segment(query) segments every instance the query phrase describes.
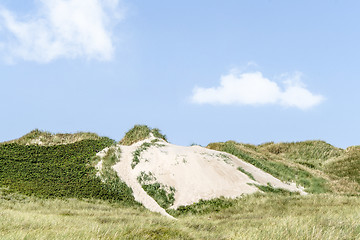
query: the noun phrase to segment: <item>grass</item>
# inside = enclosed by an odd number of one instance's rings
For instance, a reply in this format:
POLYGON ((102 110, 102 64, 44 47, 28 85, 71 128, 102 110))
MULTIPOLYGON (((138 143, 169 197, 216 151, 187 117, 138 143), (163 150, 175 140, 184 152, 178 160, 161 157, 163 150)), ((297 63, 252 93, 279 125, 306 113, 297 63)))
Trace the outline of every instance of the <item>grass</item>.
POLYGON ((146 125, 135 125, 133 128, 128 131, 120 142, 120 144, 125 145, 131 145, 139 141, 146 139, 150 134, 151 133, 156 137, 164 140, 167 141, 166 135, 161 134, 161 132, 159 129, 155 128, 151 128, 146 125))
POLYGON ((0 191, 0 239, 7 239, 256 239, 360 239, 360 223, 358 219, 360 212, 360 197, 338 196, 326 194, 311 195, 307 196, 270 194, 256 194, 233 200, 224 199, 215 212, 212 208, 207 210, 183 212, 177 215, 177 221, 170 220, 158 214, 150 212, 140 207, 127 207, 114 203, 98 200, 54 199, 39 199, 32 197, 10 195, 0 191))
MULTIPOLYGON (((38 129, 36 129, 23 136, 17 139, 2 143, 2 144, 15 143, 22 145, 32 145, 51 146, 63 144, 69 144, 84 140, 94 140, 109 139, 105 137, 101 137, 95 133, 85 132, 80 132, 72 134, 67 133, 63 134, 62 133, 54 134, 46 131, 42 131, 38 129)), ((116 141, 112 140, 114 143, 116 141)))
POLYGON ((258 189, 265 193, 273 193, 277 194, 294 195, 298 195, 301 193, 297 192, 293 192, 280 188, 275 188, 270 184, 268 183, 266 186, 262 185, 254 184, 258 189))
POLYGON ((270 143, 264 144, 259 146, 260 149, 263 149, 271 153, 282 156, 288 160, 300 163, 311 168, 315 168, 319 169, 323 164, 326 160, 333 158, 339 157, 343 154, 344 150, 335 147, 323 141, 302 141, 304 142, 281 143, 270 143))
POLYGON ((304 170, 305 169, 298 166, 289 165, 284 161, 277 161, 273 158, 269 157, 268 155, 256 152, 256 147, 251 147, 250 151, 248 146, 234 142, 235 141, 230 141, 223 143, 212 143, 207 146, 208 148, 229 153, 236 156, 241 159, 249 163, 278 178, 283 181, 288 182, 294 181, 298 185, 305 187, 305 191, 312 193, 324 193, 329 191, 326 180, 321 177, 313 175, 311 172, 304 170))
POLYGON ((237 169, 245 174, 252 180, 256 181, 252 174, 248 172, 244 169, 242 167, 238 167, 237 169))
POLYGON ((335 175, 339 177, 348 179, 357 183, 360 184, 360 146, 354 146, 356 147, 351 147, 346 150, 345 154, 344 154, 340 157, 327 162, 324 165, 324 171, 331 174, 335 175))

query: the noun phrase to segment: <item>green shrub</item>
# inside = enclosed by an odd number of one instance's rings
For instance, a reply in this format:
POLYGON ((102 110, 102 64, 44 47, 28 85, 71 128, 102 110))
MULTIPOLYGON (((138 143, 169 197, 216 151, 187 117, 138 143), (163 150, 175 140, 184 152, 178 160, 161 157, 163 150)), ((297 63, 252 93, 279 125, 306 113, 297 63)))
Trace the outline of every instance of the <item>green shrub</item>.
POLYGON ((156 182, 156 177, 150 172, 147 173, 142 171, 138 177, 137 178, 138 181, 147 194, 153 198, 161 207, 165 209, 169 207, 174 203, 175 199, 174 195, 176 191, 175 187, 170 187, 160 183, 156 182))
POLYGON ((113 141, 108 139, 103 139, 99 140, 83 140, 72 144, 49 146, 27 145, 21 145, 13 143, 0 145, 0 187, 7 187, 11 191, 47 198, 56 197, 95 198, 118 201, 122 201, 125 203, 133 204, 134 200, 126 185, 119 188, 114 188, 114 184, 119 184, 116 182, 106 183, 102 182, 100 178, 96 176, 96 170, 91 164, 91 160, 97 152, 113 144, 113 141), (124 191, 117 191, 120 189, 124 191))
POLYGON ((169 208, 173 204, 175 200, 174 195, 176 190, 172 187, 168 187, 163 185, 163 184, 156 182, 155 183, 149 184, 142 184, 142 188, 146 191, 148 195, 152 197, 161 207, 165 209, 169 208))

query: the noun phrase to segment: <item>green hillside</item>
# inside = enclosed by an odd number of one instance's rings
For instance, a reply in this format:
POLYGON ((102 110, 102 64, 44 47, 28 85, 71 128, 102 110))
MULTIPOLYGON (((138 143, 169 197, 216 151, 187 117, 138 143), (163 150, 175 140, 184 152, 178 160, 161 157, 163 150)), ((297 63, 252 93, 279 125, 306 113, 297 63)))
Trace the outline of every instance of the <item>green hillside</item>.
POLYGON ((332 159, 326 162, 325 163, 323 167, 324 171, 330 174, 353 181, 360 185, 360 146, 354 146, 356 147, 351 147, 347 149, 346 150, 340 157, 332 159))
POLYGON ((29 145, 22 145, 15 143, 0 144, 0 187, 6 188, 11 191, 42 197, 91 198, 95 198, 120 201, 128 203, 135 203, 130 189, 118 179, 118 183, 114 189, 114 182, 103 182, 100 178, 96 176, 96 170, 93 165, 92 160, 96 153, 109 146, 113 145, 114 141, 107 138, 102 138, 98 140, 82 140, 74 143, 49 146, 29 145))
POLYGON ((212 143, 206 147, 216 150, 227 152, 236 156, 248 162, 282 180, 288 182, 294 182, 298 185, 305 187, 305 191, 312 193, 319 193, 330 192, 346 194, 356 194, 360 193, 360 147, 352 147, 345 150, 335 147, 323 141, 309 141, 289 143, 268 143, 256 146, 248 144, 243 144, 232 141, 212 143))

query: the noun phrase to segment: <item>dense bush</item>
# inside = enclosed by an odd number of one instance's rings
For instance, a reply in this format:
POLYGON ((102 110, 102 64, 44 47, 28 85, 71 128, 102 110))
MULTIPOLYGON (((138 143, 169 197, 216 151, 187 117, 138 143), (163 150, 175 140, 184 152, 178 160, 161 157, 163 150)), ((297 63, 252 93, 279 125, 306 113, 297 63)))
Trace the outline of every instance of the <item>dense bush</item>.
POLYGON ((48 198, 49 197, 65 197, 88 198, 95 198, 120 201, 130 203, 134 202, 131 190, 124 183, 121 189, 114 189, 111 184, 102 182, 96 175, 96 169, 91 164, 91 159, 99 151, 113 144, 112 140, 103 137, 101 140, 84 140, 71 144, 49 146, 27 145, 21 145, 14 143, 0 145, 0 187, 7 187, 9 190, 31 195, 48 198))

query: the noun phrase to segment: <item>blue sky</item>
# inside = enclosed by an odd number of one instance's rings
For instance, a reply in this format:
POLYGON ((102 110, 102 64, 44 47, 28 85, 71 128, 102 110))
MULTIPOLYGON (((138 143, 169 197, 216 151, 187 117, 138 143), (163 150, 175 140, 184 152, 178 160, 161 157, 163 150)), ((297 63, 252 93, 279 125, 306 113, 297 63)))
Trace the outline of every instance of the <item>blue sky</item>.
POLYGON ((270 141, 295 141, 319 139, 344 148, 353 145, 359 145, 360 119, 358 108, 359 103, 360 75, 360 16, 358 12, 360 1, 234 1, 165 1, 87 0, 55 0, 17 1, 3 0, 0 4, 0 110, 0 141, 17 138, 36 128, 53 132, 66 132, 89 131, 120 140, 126 131, 135 124, 144 124, 162 129, 172 143, 183 145, 194 143, 206 145, 210 142, 232 140, 247 143, 258 144, 270 141))

